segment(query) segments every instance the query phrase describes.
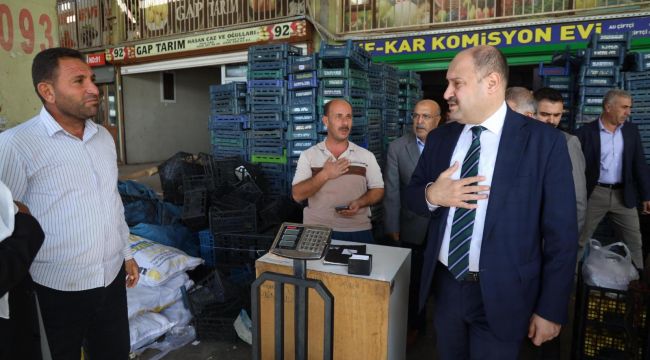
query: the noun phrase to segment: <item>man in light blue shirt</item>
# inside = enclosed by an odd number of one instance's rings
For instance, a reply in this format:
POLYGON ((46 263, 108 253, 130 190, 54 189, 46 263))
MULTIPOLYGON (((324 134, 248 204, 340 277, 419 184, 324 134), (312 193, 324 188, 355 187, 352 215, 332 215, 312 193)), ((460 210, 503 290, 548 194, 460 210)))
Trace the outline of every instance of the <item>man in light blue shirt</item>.
POLYGON ((588 200, 585 224, 580 236, 580 246, 584 247, 604 216, 609 215, 630 251, 634 265, 640 269, 644 267, 639 219, 636 207, 640 201, 644 215, 650 213, 650 171, 646 163, 639 132, 635 124, 627 121, 632 109, 632 96, 626 91, 616 89, 608 91, 603 100, 603 110, 599 120, 583 125, 576 134, 581 142, 586 164, 586 173, 588 200))
POLYGON ((45 329, 54 359, 79 360, 82 343, 91 359, 122 360, 128 358, 130 341, 129 337, 125 286, 134 287, 139 278, 138 266, 132 256, 128 243, 128 228, 124 219, 123 206, 117 190, 117 169, 115 144, 107 130, 89 119, 97 114, 99 99, 93 73, 78 51, 64 48, 53 48, 42 51, 35 57, 32 67, 33 85, 44 106, 38 115, 24 123, 0 134, 0 179, 10 188, 15 199, 27 205, 44 230, 45 240, 30 269, 41 306, 45 329))

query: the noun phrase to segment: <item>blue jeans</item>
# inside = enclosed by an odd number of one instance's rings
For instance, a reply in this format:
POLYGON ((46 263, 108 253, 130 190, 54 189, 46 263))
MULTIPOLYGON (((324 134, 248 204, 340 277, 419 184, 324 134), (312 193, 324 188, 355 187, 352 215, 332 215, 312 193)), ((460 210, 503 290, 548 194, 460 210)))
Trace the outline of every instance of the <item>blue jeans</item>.
POLYGON ((376 244, 372 234, 372 230, 361 230, 363 231, 347 232, 333 231, 331 238, 335 240, 341 240, 355 242, 370 244, 376 244))

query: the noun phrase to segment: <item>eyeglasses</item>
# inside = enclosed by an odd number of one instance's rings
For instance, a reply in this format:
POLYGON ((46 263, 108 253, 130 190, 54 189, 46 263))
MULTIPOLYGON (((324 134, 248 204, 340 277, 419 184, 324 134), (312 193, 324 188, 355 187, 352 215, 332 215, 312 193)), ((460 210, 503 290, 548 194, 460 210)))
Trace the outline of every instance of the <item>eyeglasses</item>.
POLYGON ((410 116, 412 120, 416 120, 421 117, 423 117, 421 118, 426 121, 440 116, 440 114, 433 115, 427 114, 410 113, 412 114, 410 116))

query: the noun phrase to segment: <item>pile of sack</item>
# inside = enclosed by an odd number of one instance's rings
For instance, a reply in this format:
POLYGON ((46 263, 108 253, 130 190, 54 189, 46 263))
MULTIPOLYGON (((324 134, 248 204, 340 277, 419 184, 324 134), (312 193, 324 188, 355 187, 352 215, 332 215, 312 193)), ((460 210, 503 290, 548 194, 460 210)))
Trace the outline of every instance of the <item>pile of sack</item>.
POLYGON ((138 353, 163 335, 175 329, 187 332, 186 328, 192 319, 192 314, 185 306, 182 299, 184 292, 192 287, 194 283, 189 277, 186 272, 195 268, 203 262, 202 258, 190 257, 180 250, 131 234, 129 238, 130 244, 134 257, 140 268, 140 280, 134 288, 127 288, 128 311, 132 351, 138 353))

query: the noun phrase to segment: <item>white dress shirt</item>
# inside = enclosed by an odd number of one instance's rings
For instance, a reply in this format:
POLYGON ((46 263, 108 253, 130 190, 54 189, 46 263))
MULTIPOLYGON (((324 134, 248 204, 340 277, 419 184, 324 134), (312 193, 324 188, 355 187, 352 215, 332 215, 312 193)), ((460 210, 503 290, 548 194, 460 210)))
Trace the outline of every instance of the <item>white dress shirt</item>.
MULTIPOLYGON (((479 125, 483 126, 485 130, 481 133, 480 142, 481 146, 478 170, 478 175, 486 178, 478 185, 491 185, 500 140, 507 110, 505 101, 498 110, 479 125)), ((475 272, 479 270, 480 253, 485 219, 490 196, 486 199, 478 200, 474 223, 474 228, 470 244, 469 263, 469 271, 475 272)), ((451 177, 454 180, 459 179, 464 158, 472 143, 472 133, 471 128, 478 125, 465 125, 458 140, 450 162, 450 166, 457 161, 460 165, 451 177)), ((447 219, 446 226, 438 258, 441 263, 448 265, 448 256, 450 236, 454 215, 456 208, 451 206, 447 219)), ((430 210, 434 211, 437 207, 427 202, 430 210)))
POLYGON ((38 220, 45 234, 45 240, 30 269, 34 281, 44 286, 63 291, 78 291, 107 286, 115 279, 125 259, 133 258, 128 243, 129 230, 124 218, 124 210, 117 188, 117 169, 115 144, 107 130, 88 119, 86 123, 82 140, 65 131, 43 107, 40 114, 26 122, 0 134, 0 179, 8 186, 16 200, 26 204, 34 217, 38 220))

